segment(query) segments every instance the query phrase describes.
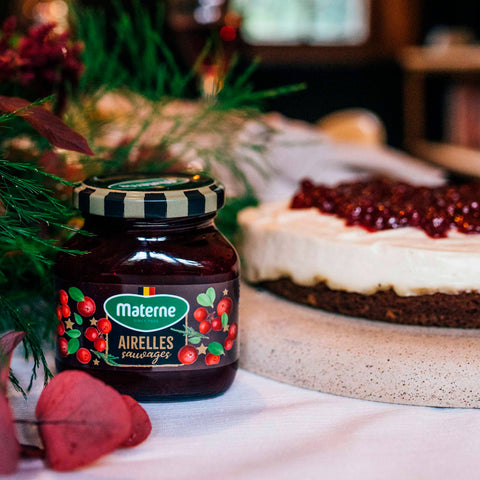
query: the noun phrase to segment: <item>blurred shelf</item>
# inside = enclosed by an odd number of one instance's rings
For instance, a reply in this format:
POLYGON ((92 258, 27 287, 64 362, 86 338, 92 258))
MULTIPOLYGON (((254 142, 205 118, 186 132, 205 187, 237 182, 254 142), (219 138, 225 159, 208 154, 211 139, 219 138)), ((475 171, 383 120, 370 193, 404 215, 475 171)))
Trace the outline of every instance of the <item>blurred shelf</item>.
MULTIPOLYGON (((436 45, 423 47, 407 47, 402 50, 400 57, 400 62, 404 71, 404 126, 405 146, 414 154, 457 171, 469 174, 480 175, 480 168, 475 165, 480 163, 480 152, 471 148, 445 143, 437 143, 426 140, 426 127, 428 120, 426 113, 427 89, 429 85, 426 78, 432 75, 445 75, 449 77, 449 86, 445 90, 445 95, 449 94, 447 89, 454 85, 480 85, 480 45, 458 45, 446 46, 436 45)), ((444 96, 443 102, 448 97, 444 96)))
POLYGON ((408 149, 418 157, 432 162, 455 172, 466 175, 471 175, 480 177, 480 150, 465 147, 446 143, 436 142, 431 142, 424 140, 417 140, 408 145, 408 149))
POLYGON ((403 67, 407 72, 428 73, 480 73, 480 45, 456 45, 452 46, 406 47, 402 52, 400 56, 400 60, 403 67))

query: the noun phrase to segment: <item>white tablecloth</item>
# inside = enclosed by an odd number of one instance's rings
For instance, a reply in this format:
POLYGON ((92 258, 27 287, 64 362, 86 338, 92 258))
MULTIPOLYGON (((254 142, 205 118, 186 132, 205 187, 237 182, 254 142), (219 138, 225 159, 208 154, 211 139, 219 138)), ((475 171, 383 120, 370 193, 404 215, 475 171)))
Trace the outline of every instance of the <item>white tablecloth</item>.
MULTIPOLYGON (((147 441, 135 448, 118 450, 86 468, 70 473, 56 473, 46 469, 40 460, 22 460, 19 472, 13 477, 18 480, 37 479, 159 479, 163 480, 220 479, 375 479, 467 479, 480 477, 480 412, 473 410, 428 408, 377 403, 333 396, 286 385, 240 370, 232 387, 223 396, 206 400, 174 403, 144 404, 153 423, 153 432, 147 441)), ((31 418, 42 382, 38 382, 26 403, 19 394, 10 393, 16 418, 31 418)), ((28 370, 18 356, 13 365, 24 379, 28 370)))

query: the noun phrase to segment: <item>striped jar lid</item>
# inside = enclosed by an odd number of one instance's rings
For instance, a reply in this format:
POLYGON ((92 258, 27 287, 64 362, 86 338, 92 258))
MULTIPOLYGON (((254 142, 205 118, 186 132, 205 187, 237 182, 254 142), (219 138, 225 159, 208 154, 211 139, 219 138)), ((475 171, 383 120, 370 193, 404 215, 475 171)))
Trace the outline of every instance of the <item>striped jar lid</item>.
POLYGON ((74 206, 84 214, 122 218, 176 218, 197 216, 215 212, 223 206, 225 197, 223 186, 207 175, 201 174, 172 173, 160 174, 147 173, 142 174, 123 174, 104 176, 95 176, 87 179, 74 188, 74 206))

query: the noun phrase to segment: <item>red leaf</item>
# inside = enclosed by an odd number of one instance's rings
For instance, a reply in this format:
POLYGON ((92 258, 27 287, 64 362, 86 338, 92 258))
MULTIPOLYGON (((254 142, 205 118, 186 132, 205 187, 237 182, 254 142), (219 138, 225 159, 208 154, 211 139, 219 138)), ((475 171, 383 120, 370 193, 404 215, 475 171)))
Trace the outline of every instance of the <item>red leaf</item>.
POLYGON ((42 392, 36 407, 36 415, 39 422, 39 430, 44 445, 47 461, 54 470, 67 471, 86 465, 111 452, 124 443, 131 433, 131 414, 121 395, 115 390, 84 372, 71 370, 63 372, 54 377, 42 392))
POLYGON ((0 475, 4 475, 13 473, 17 467, 20 451, 20 446, 17 439, 15 426, 13 420, 12 412, 6 395, 7 385, 9 374, 11 357, 15 348, 25 336, 24 332, 9 331, 0 336, 0 352, 1 356, 0 373, 0 468, 0 475))
POLYGON ((50 111, 40 106, 33 106, 29 107, 30 103, 26 100, 16 97, 12 97, 0 96, 0 111, 6 113, 13 113, 21 117, 50 142, 53 146, 89 155, 94 155, 86 140, 82 136, 71 129, 59 118, 50 111))
POLYGON ((122 395, 123 398, 130 411, 132 419, 132 430, 129 437, 126 440, 121 446, 124 447, 133 447, 143 442, 148 437, 151 432, 152 428, 151 422, 147 413, 139 403, 131 397, 127 395, 122 395))
POLYGON ((7 398, 5 394, 0 393, 0 475, 5 475, 13 473, 17 467, 20 451, 20 446, 17 439, 15 426, 13 420, 11 409, 7 398))
POLYGON ((11 357, 15 348, 22 340, 25 336, 25 332, 9 331, 0 336, 0 388, 2 388, 4 392, 6 392, 10 369, 10 365, 11 357))

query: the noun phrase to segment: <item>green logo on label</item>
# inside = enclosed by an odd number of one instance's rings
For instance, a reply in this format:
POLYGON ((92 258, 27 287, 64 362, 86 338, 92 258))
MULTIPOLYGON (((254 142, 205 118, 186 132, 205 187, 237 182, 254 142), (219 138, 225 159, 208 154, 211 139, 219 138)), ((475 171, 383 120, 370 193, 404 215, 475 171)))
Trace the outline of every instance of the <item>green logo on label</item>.
POLYGON ((114 183, 109 185, 108 188, 112 189, 127 190, 144 190, 155 189, 188 183, 190 180, 186 178, 171 176, 173 177, 161 177, 146 179, 141 179, 125 181, 114 183))
POLYGON ((190 307, 188 302, 184 298, 173 295, 157 295, 147 296, 132 294, 122 294, 109 297, 104 304, 104 309, 108 316, 118 323, 130 329, 139 331, 150 332, 164 329, 177 323, 185 317, 188 312, 190 307))

